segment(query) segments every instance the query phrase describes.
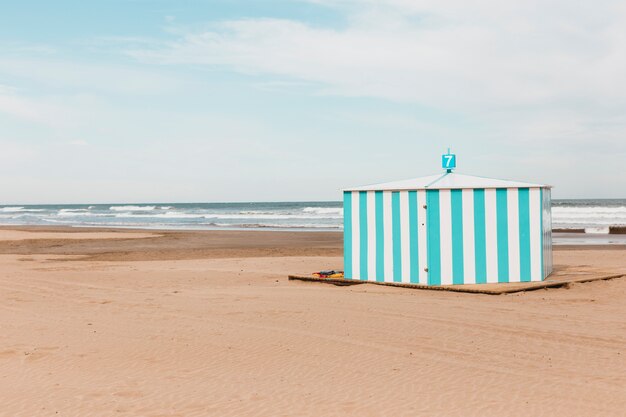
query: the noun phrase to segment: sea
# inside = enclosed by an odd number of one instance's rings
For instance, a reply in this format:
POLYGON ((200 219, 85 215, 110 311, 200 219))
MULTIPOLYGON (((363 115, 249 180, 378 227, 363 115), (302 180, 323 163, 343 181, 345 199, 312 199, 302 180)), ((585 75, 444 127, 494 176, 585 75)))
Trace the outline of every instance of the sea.
MULTIPOLYGON (((261 202, 239 203, 183 203, 113 204, 89 204, 33 205, 0 205, 0 225, 59 225, 81 227, 102 227, 156 229, 232 229, 315 230, 341 230, 343 218, 342 203, 333 201, 323 202, 261 202)), ((626 226, 626 199, 580 199, 576 200, 553 200, 552 205, 553 229, 584 229, 587 234, 608 234, 610 226, 626 226)))

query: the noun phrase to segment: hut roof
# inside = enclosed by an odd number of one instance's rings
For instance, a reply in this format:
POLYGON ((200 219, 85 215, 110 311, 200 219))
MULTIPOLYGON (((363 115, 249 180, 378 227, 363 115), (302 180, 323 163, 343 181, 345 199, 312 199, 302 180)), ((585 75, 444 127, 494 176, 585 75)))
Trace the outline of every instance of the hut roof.
POLYGON ((347 188, 343 191, 361 191, 380 190, 384 191, 395 190, 450 189, 466 189, 489 188, 525 188, 550 187, 546 185, 497 179, 459 174, 453 172, 423 177, 356 187, 347 188))

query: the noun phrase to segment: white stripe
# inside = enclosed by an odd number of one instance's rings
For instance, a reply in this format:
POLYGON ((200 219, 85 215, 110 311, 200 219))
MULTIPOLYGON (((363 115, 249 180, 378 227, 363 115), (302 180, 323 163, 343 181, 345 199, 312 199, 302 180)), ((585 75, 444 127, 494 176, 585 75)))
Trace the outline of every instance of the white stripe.
POLYGON ((359 220, 360 214, 359 195, 359 191, 355 191, 351 193, 352 195, 352 240, 353 258, 352 256, 353 279, 360 279, 360 232, 360 224, 359 220))
POLYGON ((427 284, 428 275, 425 269, 428 263, 427 254, 427 226, 426 215, 427 211, 424 207, 426 204, 426 191, 417 191, 418 219, 418 241, 419 273, 419 284, 427 284))
POLYGON ((384 239, 384 282, 393 282, 393 257, 392 224, 392 195, 391 191, 383 191, 383 207, 384 215, 383 219, 384 239))
POLYGON ((519 209, 518 200, 519 196, 517 188, 510 188, 507 190, 508 232, 508 247, 509 269, 509 282, 520 282, 520 258, 519 235, 519 209))
POLYGON ((485 189, 485 227, 486 249, 486 263, 487 283, 498 283, 497 241, 496 194, 496 189, 485 189))
POLYGON ((541 223, 540 211, 542 207, 540 200, 540 188, 529 188, 529 212, 530 242, 531 276, 531 281, 541 281, 542 266, 541 265, 541 253, 542 249, 541 244, 541 237, 543 230, 541 223))
POLYGON ((452 284, 452 236, 451 213, 451 193, 449 189, 439 190, 440 202, 440 237, 441 269, 441 285, 447 285, 452 284))
POLYGON ((464 270, 464 284, 476 284, 475 261, 474 222, 474 189, 464 189, 462 192, 462 203, 463 209, 462 213, 463 229, 463 248, 464 270))
POLYGON ((368 250, 368 281, 376 281, 376 238, 377 240, 376 231, 376 218, 375 191, 367 191, 367 220, 368 240, 367 244, 368 250))
POLYGON ((410 239, 409 216, 409 212, 408 191, 400 191, 399 194, 400 212, 401 246, 401 264, 402 282, 406 283, 410 283, 410 268, 411 264, 410 253, 410 239))

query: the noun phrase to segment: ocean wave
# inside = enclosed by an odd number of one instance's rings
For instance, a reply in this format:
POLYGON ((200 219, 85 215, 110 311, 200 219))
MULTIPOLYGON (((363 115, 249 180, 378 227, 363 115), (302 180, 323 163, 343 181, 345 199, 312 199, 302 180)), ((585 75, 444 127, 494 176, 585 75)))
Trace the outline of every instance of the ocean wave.
POLYGON ((552 217, 552 223, 565 224, 578 224, 582 223, 587 224, 590 226, 597 225, 618 226, 622 226, 626 225, 626 219, 605 218, 585 219, 587 218, 567 219, 562 219, 552 217))
POLYGON ((307 213, 326 214, 330 214, 343 215, 343 208, 335 208, 315 207, 305 207, 302 211, 307 213))
POLYGON ((319 220, 328 219, 341 219, 343 216, 326 217, 298 214, 288 214, 290 213, 281 214, 277 213, 273 214, 269 213, 265 214, 232 214, 213 213, 209 214, 205 214, 205 218, 226 219, 247 219, 270 220, 278 220, 301 219, 319 220))
POLYGON ((235 216, 240 215, 241 217, 252 218, 261 218, 261 216, 289 216, 295 218, 326 219, 338 219, 343 218, 343 213, 342 209, 338 209, 332 208, 327 210, 322 208, 310 208, 310 210, 305 209, 299 210, 250 210, 240 211, 236 214, 230 213, 220 214, 220 216, 235 216))
POLYGON ((156 209, 156 206, 146 206, 128 205, 125 205, 121 206, 113 206, 109 207, 109 210, 116 211, 151 211, 156 209))
POLYGON ((17 219, 25 216, 23 215, 25 214, 14 213, 12 214, 0 214, 0 219, 17 219))
POLYGON ((609 231, 609 227, 588 227, 584 229, 586 234, 609 234, 610 230, 609 231))
POLYGON ((575 207, 552 207, 552 213, 560 215, 560 214, 573 215, 579 214, 584 215, 592 215, 596 214, 601 215, 626 215, 626 206, 619 206, 609 207, 597 206, 575 207))
POLYGON ((64 217, 73 217, 84 216, 88 214, 85 212, 65 211, 59 211, 57 214, 57 216, 64 217))
POLYGON ((552 207, 552 222, 555 228, 582 228, 586 229, 587 233, 599 233, 603 234, 608 233, 608 226, 615 226, 626 225, 626 206, 621 205, 619 206, 581 206, 576 207, 562 206, 556 206, 552 207))
MULTIPOLYGON (((225 220, 241 220, 245 219, 264 220, 307 220, 314 220, 333 219, 329 217, 321 218, 317 216, 292 214, 233 214, 211 213, 189 213, 177 212, 155 213, 141 213, 126 212, 115 214, 115 217, 122 218, 169 218, 173 219, 178 218, 183 219, 202 218, 206 219, 225 220)), ((341 217, 336 218, 340 219, 341 217)))
POLYGON ((44 209, 28 209, 23 206, 15 206, 13 207, 4 207, 0 208, 0 212, 8 213, 27 212, 41 212, 46 210, 44 209))
POLYGON ((83 211, 64 211, 60 210, 56 215, 60 217, 112 217, 115 215, 108 213, 110 214, 104 213, 94 213, 87 210, 83 211))
POLYGON ((560 219, 566 221, 570 221, 594 219, 602 220, 606 219, 607 220, 613 220, 617 221, 619 220, 626 221, 626 215, 619 216, 611 215, 587 215, 589 216, 581 215, 570 215, 566 216, 556 215, 553 214, 552 219, 560 219))
POLYGON ((115 218, 160 218, 183 219, 188 219, 197 218, 195 219, 208 218, 203 214, 196 214, 177 212, 156 213, 152 214, 139 214, 130 212, 121 213, 115 214, 115 218))
POLYGON ((152 222, 148 223, 142 222, 122 221, 101 223, 96 221, 78 221, 70 222, 59 219, 40 219, 44 222, 49 223, 71 225, 82 227, 101 227, 103 226, 117 228, 137 228, 158 229, 181 230, 188 230, 213 228, 226 229, 300 229, 323 230, 341 230, 342 226, 332 226, 309 223, 305 223, 289 225, 274 223, 234 223, 206 222, 190 224, 176 223, 168 223, 152 222))
POLYGON ((286 224, 259 223, 209 223, 205 225, 210 225, 219 227, 230 228, 262 228, 285 229, 341 229, 341 226, 332 226, 309 223, 284 225, 286 224))

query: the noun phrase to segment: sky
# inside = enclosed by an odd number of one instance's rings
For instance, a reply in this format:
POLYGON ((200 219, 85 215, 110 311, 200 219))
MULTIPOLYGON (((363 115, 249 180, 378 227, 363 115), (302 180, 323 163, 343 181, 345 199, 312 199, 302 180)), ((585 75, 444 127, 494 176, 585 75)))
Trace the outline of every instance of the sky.
POLYGON ((340 200, 343 187, 430 175, 441 171, 440 156, 449 146, 457 156, 459 173, 553 185, 553 198, 626 198, 626 2, 618 1, 573 2, 568 0, 430 0, 55 0, 3 2, 0 17, 0 204, 151 202, 288 201, 340 200))

